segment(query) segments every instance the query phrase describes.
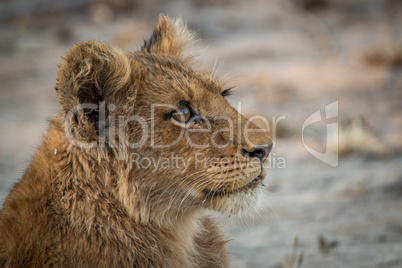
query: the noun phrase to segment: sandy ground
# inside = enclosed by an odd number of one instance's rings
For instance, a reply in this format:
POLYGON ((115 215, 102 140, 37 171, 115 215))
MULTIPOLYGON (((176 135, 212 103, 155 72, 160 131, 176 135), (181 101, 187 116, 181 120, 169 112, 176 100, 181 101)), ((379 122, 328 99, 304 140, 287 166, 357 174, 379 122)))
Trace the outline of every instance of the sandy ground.
POLYGON ((268 119, 271 129, 278 120, 276 132, 272 132, 276 142, 271 161, 272 167, 267 179, 266 195, 260 208, 249 215, 221 216, 229 238, 233 239, 230 244, 233 257, 233 267, 281 267, 290 258, 294 238, 299 237, 297 255, 303 252, 303 267, 402 267, 402 76, 398 57, 402 57, 402 6, 396 1, 335 1, 225 1, 155 1, 145 6, 138 5, 123 12, 112 9, 107 5, 96 4, 76 12, 64 11, 51 16, 19 16, 0 25, 0 198, 1 204, 14 183, 21 177, 42 137, 46 132, 47 120, 58 113, 57 97, 54 89, 57 67, 61 57, 71 45, 79 41, 100 40, 117 45, 127 50, 135 50, 150 33, 158 13, 163 12, 171 16, 182 16, 202 39, 194 45, 194 51, 203 50, 199 60, 202 68, 220 70, 218 75, 229 85, 236 86, 235 93, 230 99, 235 107, 241 101, 241 111, 248 116, 261 115, 268 119), (305 141, 308 147, 324 153, 326 141, 331 154, 339 149, 339 163, 335 168, 313 157, 302 144, 303 123, 318 109, 324 117, 324 107, 334 102, 338 103, 338 117, 331 119, 323 120, 304 128, 305 141), (327 135, 326 125, 337 122, 340 136, 327 135), (307 3, 323 3, 328 5, 311 5, 306 8, 307 3))

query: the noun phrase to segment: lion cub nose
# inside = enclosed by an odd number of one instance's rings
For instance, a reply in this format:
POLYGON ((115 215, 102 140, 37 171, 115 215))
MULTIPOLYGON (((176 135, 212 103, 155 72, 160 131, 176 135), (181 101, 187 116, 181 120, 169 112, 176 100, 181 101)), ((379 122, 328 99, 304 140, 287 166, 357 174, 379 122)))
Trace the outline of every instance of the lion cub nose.
POLYGON ((242 152, 243 156, 253 158, 257 158, 262 162, 264 162, 268 156, 272 148, 272 144, 268 146, 259 146, 253 147, 251 151, 249 151, 243 148, 242 150, 241 148, 241 154, 242 152))

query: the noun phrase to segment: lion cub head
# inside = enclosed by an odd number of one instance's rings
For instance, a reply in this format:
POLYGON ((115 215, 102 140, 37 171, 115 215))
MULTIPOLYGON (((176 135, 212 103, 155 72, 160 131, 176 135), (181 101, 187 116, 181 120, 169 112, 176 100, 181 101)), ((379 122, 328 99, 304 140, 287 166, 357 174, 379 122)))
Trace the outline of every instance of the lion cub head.
POLYGON ((171 20, 161 14, 159 22, 149 40, 136 52, 124 52, 100 42, 91 41, 77 44, 68 51, 61 63, 58 74, 57 90, 65 119, 65 134, 71 144, 80 150, 89 166, 102 166, 96 175, 101 182, 112 191, 130 213, 142 221, 164 219, 205 208, 227 213, 243 210, 254 205, 263 186, 262 182, 267 173, 268 157, 272 144, 268 136, 236 111, 224 97, 230 92, 211 74, 196 69, 191 57, 183 55, 184 47, 193 40, 193 35, 180 20, 171 20))

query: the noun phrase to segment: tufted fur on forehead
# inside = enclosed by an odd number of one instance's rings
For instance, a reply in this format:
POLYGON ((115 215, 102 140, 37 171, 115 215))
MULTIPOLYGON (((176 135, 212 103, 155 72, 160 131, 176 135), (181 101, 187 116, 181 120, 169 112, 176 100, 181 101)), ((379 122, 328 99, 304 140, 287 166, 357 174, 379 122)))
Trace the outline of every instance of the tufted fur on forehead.
POLYGON ((144 44, 141 49, 142 52, 162 54, 184 60, 185 59, 182 54, 186 46, 191 43, 195 41, 195 33, 189 30, 181 19, 177 18, 172 20, 166 16, 162 14, 159 18, 159 23, 155 28, 153 33, 150 39, 144 42, 144 44))

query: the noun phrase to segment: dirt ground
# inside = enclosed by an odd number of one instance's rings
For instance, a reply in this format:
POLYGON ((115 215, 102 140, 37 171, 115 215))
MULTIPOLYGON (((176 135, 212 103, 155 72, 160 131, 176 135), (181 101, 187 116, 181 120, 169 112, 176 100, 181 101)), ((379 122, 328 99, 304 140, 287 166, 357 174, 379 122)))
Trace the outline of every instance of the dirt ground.
MULTIPOLYGON (((299 242, 293 255, 303 257, 302 267, 402 267, 402 15, 402 4, 395 0, 353 0, 349 1, 307 0, 242 1, 234 0, 150 1, 146 4, 135 1, 69 1, 65 4, 36 8, 28 1, 19 0, 0 4, 0 200, 1 204, 9 190, 22 175, 46 131, 48 119, 56 115, 59 110, 56 94, 54 90, 57 67, 62 55, 76 42, 88 40, 101 40, 128 50, 136 50, 149 35, 159 13, 183 17, 191 28, 197 31, 201 40, 194 45, 194 51, 200 51, 200 67, 218 71, 218 76, 230 86, 236 86, 230 101, 247 116, 259 115, 268 119, 275 142, 271 162, 272 166, 266 182, 266 194, 261 206, 247 215, 220 216, 229 238, 233 258, 232 267, 292 267, 292 250, 296 236, 299 242), (306 147, 324 153, 326 147, 331 156, 338 155, 338 163, 333 167, 314 157, 306 147), (335 118, 325 119, 324 107, 335 103, 339 109, 335 118), (316 110, 321 110, 322 119, 303 128, 303 124, 316 110), (337 123, 338 131, 329 133, 326 127, 337 123)), ((39 4, 52 1, 36 0, 39 4)))

